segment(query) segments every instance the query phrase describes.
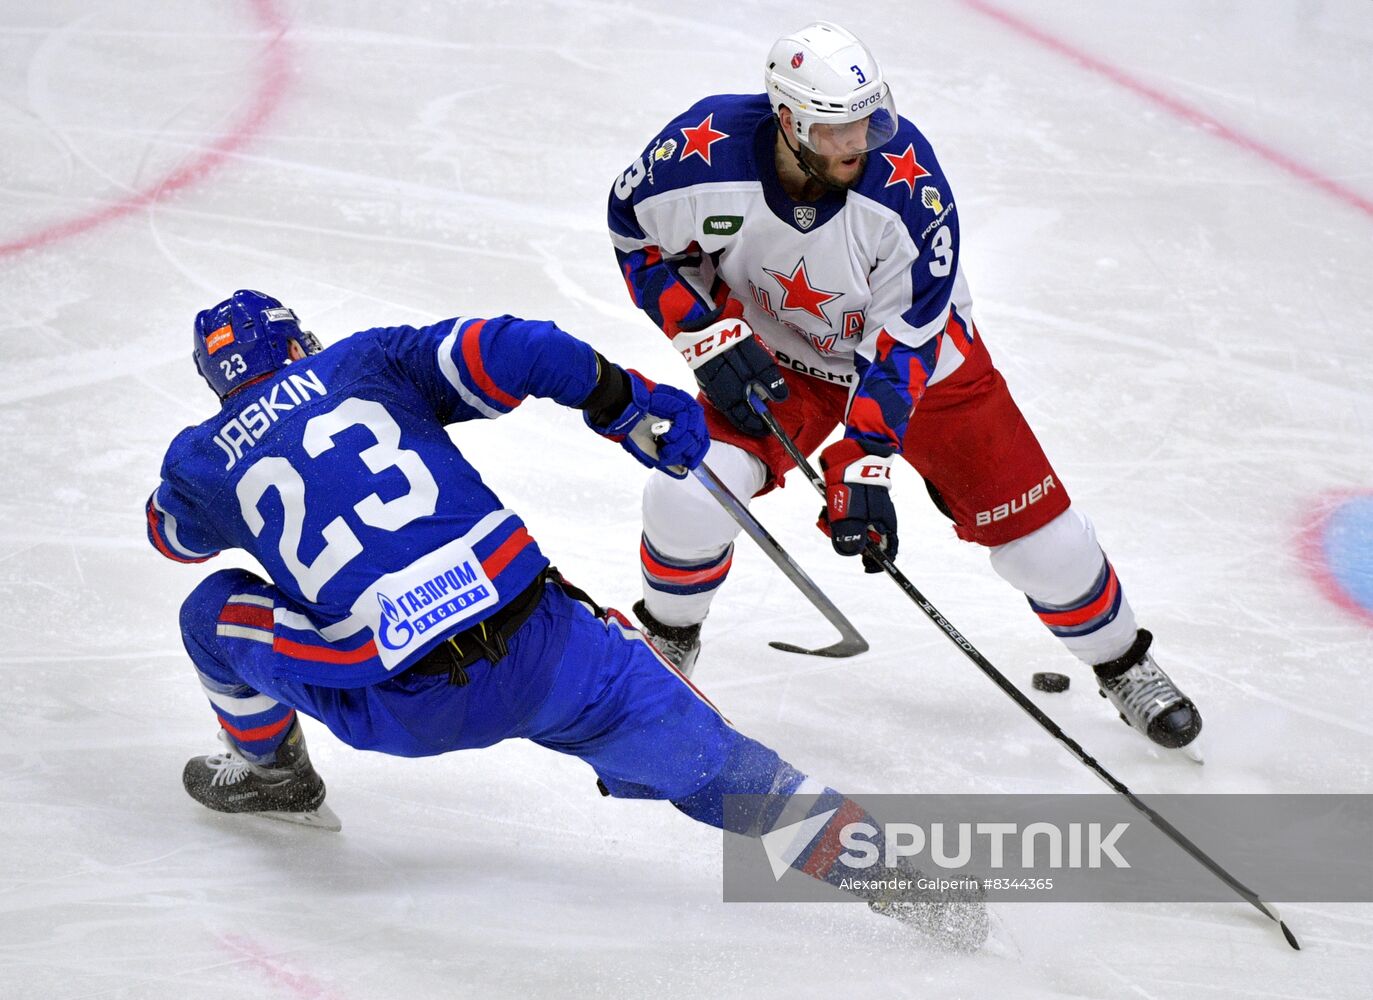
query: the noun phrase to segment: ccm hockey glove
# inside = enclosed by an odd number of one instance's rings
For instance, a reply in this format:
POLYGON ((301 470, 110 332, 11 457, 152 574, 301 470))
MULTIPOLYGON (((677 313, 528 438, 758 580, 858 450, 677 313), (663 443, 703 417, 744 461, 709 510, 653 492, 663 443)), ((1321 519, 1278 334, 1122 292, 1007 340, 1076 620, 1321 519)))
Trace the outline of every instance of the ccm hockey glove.
POLYGON ((692 396, 672 386, 656 384, 632 370, 624 371, 598 355, 601 372, 596 386, 583 405, 585 423, 596 432, 615 441, 644 465, 682 479, 702 461, 709 445, 709 438, 702 407, 692 396))
POLYGON ((683 354, 707 398, 739 430, 752 436, 761 437, 767 435, 767 426, 751 405, 749 388, 756 385, 771 401, 780 402, 788 398, 788 390, 782 374, 770 352, 754 335, 749 325, 742 318, 742 307, 731 299, 726 305, 720 318, 699 330, 679 332, 672 340, 673 345, 683 354))
POLYGON ((879 545, 890 559, 895 560, 898 548, 896 513, 890 496, 892 456, 869 454, 858 441, 845 438, 825 448, 819 459, 826 485, 826 504, 817 526, 830 537, 835 551, 842 555, 851 556, 862 553, 865 573, 879 573, 883 567, 864 552, 869 542, 879 545))

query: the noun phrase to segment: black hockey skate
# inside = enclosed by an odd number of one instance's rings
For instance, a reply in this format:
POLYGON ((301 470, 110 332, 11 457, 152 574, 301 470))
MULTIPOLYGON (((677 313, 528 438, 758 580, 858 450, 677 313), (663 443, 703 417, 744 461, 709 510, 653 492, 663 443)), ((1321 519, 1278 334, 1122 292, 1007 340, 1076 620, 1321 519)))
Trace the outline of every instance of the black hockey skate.
POLYGON ((661 655, 675 666, 684 675, 690 678, 700 651, 700 623, 689 626, 671 626, 658 621, 647 609, 644 600, 639 600, 632 609, 640 623, 644 634, 661 655))
MULTIPOLYGON (((873 912, 896 920, 911 927, 942 951, 976 952, 988 939, 990 927, 984 892, 977 880, 970 880, 948 890, 877 889, 867 903, 873 912)), ((886 869, 874 880, 878 882, 917 882, 925 877, 918 870, 900 867, 886 869)))
POLYGON ((277 752, 275 762, 270 765, 253 764, 240 754, 223 728, 218 735, 227 750, 222 753, 191 758, 183 769, 183 784, 189 795, 202 805, 220 812, 249 814, 334 831, 342 829, 338 817, 324 802, 326 787, 309 759, 300 725, 297 719, 277 752))
POLYGON ((1179 749, 1192 760, 1201 763, 1199 749, 1195 742, 1202 728, 1202 718, 1194 703, 1180 691, 1148 652, 1153 636, 1148 630, 1140 629, 1130 649, 1121 657, 1094 667, 1102 697, 1109 698, 1127 724, 1143 733, 1157 745, 1171 749, 1179 749))

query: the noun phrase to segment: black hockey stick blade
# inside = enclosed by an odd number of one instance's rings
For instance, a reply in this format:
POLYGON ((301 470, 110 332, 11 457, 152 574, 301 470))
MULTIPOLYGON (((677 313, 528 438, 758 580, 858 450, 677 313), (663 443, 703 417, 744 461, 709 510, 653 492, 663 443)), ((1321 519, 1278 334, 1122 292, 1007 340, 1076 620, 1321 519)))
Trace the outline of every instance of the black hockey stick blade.
POLYGON ((1276 907, 1272 904, 1259 899, 1260 907, 1277 925, 1289 945, 1295 950, 1302 950, 1300 944, 1295 935, 1281 917, 1276 907))
POLYGON ((786 642, 773 640, 767 643, 770 647, 781 651, 805 655, 836 658, 843 658, 850 657, 865 651, 869 648, 867 643, 861 636, 857 636, 855 640, 847 637, 831 645, 814 649, 806 648, 786 642))
POLYGON ((706 463, 702 462, 693 472, 696 478, 782 572, 840 633, 840 640, 828 646, 812 649, 773 640, 769 645, 786 652, 835 658, 851 657, 869 649, 868 642, 762 525, 706 463))
POLYGON ((1301 946, 1293 933, 1283 921, 1279 921, 1279 926, 1287 941, 1294 950, 1301 950, 1301 946))

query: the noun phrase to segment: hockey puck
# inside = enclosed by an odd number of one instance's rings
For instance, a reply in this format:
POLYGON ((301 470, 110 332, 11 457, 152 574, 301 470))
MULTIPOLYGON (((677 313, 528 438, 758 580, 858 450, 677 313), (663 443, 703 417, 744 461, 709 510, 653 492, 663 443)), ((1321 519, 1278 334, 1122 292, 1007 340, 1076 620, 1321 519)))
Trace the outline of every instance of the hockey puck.
POLYGON ((1062 692, 1069 688, 1070 678, 1061 674, 1049 672, 1038 672, 1032 676, 1032 685, 1034 689, 1046 692, 1062 692))

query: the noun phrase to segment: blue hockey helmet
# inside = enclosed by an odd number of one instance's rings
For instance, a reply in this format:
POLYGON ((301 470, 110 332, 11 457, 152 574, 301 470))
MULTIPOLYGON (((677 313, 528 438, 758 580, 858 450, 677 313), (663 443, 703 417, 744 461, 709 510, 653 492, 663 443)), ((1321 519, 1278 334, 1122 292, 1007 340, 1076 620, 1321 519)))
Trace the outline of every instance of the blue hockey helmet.
POLYGON ((201 375, 222 400, 241 387, 281 368, 292 360, 292 341, 297 344, 302 355, 315 353, 321 348, 313 335, 301 329, 296 314, 275 298, 253 290, 239 289, 232 297, 198 313, 195 321, 193 354, 201 375))

